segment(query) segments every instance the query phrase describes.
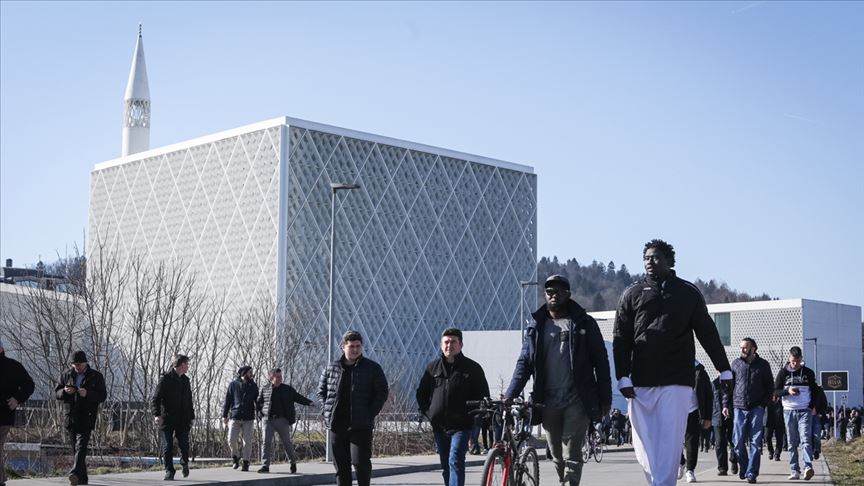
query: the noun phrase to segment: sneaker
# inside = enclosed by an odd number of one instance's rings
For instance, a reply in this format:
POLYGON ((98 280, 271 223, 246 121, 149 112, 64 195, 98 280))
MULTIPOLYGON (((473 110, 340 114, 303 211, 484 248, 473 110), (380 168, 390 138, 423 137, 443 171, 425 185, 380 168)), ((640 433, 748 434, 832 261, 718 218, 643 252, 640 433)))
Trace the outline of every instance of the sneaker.
POLYGON ((685 471, 685 467, 684 465, 680 465, 678 469, 677 479, 681 480, 684 476, 685 471))
POLYGON ((74 473, 70 473, 68 477, 71 486, 78 486, 79 482, 79 477, 74 473))
POLYGON ((800 473, 797 471, 792 471, 792 472, 787 479, 790 480, 799 480, 800 478, 800 473))
POLYGON ((297 470, 297 466, 295 461, 294 463, 293 460, 290 464, 290 473, 292 474, 296 474, 297 470))
POLYGON ((244 460, 242 466, 241 471, 246 472, 250 471, 249 470, 250 463, 248 460, 244 460))
POLYGON ((719 476, 727 476, 728 474, 726 470, 721 470, 716 474, 719 476))
POLYGON ((182 470, 181 468, 182 476, 185 478, 189 476, 189 468, 188 463, 183 463, 181 464, 182 470))
POLYGON ((265 465, 263 465, 256 471, 259 473, 269 473, 270 471, 269 466, 265 465))
MULTIPOLYGON (((732 474, 738 474, 739 469, 738 466, 737 462, 733 462, 731 466, 731 470, 732 474)), ((740 478, 743 479, 743 478, 744 477, 740 478)))
POLYGON ((807 467, 804 471, 804 479, 807 480, 811 480, 814 475, 814 471, 811 467, 807 467))
POLYGON ((166 470, 163 479, 164 481, 174 480, 175 472, 175 470, 166 470))
POLYGON ((752 473, 747 475, 747 479, 746 479, 749 484, 753 484, 757 483, 756 477, 752 473))
POLYGON ((818 460, 820 456, 820 452, 818 451, 814 451, 814 455, 813 458, 817 460, 818 460))
POLYGON ((232 456, 233 468, 234 469, 238 469, 240 466, 240 462, 239 464, 240 458, 236 456, 232 456))
POLYGON ((687 484, 688 483, 693 483, 697 482, 694 471, 690 470, 687 470, 685 475, 687 484))

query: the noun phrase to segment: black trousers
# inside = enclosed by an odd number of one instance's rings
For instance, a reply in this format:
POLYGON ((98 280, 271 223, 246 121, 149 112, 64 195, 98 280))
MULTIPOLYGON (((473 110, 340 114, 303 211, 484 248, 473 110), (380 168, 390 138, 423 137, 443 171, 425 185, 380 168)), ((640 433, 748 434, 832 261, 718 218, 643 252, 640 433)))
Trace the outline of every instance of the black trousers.
POLYGON ((722 425, 714 425, 715 437, 715 452, 718 464, 718 471, 723 472, 727 472, 729 468, 729 463, 737 464, 737 459, 732 439, 732 417, 722 419, 722 425))
POLYGON ((776 424, 771 427, 765 427, 765 442, 769 454, 769 458, 778 457, 780 456, 781 452, 784 448, 785 432, 785 425, 782 421, 779 425, 776 424))
POLYGON ((86 457, 89 451, 88 448, 92 430, 76 430, 72 428, 67 429, 73 453, 73 465, 70 474, 75 474, 78 478, 80 483, 88 483, 88 476, 86 462, 86 457))
POLYGON ((186 427, 181 429, 173 426, 165 426, 160 431, 160 436, 162 448, 162 454, 163 464, 166 471, 175 471, 173 463, 174 453, 174 437, 176 436, 178 445, 180 450, 181 459, 181 463, 188 465, 189 459, 189 437, 190 429, 186 427))
POLYGON ((337 486, 351 486, 352 482, 351 466, 353 465, 356 472, 358 486, 369 486, 371 481, 371 471, 372 429, 359 429, 361 430, 330 431, 331 449, 334 465, 336 472, 337 486))
POLYGON ((687 470, 691 471, 695 471, 698 459, 699 447, 702 431, 701 422, 698 409, 688 414, 684 443, 684 453, 682 454, 680 464, 685 465, 687 470))

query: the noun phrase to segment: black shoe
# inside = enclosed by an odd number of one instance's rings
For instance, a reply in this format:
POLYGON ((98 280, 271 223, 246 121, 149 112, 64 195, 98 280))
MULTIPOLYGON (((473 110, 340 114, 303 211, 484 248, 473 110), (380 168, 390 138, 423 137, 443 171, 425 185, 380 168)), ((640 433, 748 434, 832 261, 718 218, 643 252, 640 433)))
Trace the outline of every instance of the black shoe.
POLYGON ((76 473, 70 473, 68 477, 71 486, 78 486, 80 482, 80 480, 76 473))
POLYGON ((181 473, 182 471, 182 476, 185 478, 189 476, 189 468, 188 463, 183 463, 181 464, 182 468, 181 473))
POLYGON ((163 480, 167 481, 170 480, 174 480, 175 472, 175 470, 166 470, 164 475, 163 480))
MULTIPOLYGON (((731 470, 732 474, 738 474, 739 470, 738 465, 737 463, 732 463, 731 470)), ((743 476, 741 476, 740 479, 743 479, 743 476)))
POLYGON ((719 476, 727 476, 727 471, 725 470, 721 470, 716 474, 719 476))
POLYGON ((240 458, 236 456, 232 456, 233 465, 233 469, 238 469, 240 466, 240 462, 239 464, 240 458))
POLYGON ((774 459, 776 461, 780 461, 781 459, 780 460, 780 456, 781 455, 777 454, 774 459))
POLYGON ((270 472, 269 468, 270 467, 265 465, 260 468, 259 468, 257 472, 260 473, 268 473, 270 472))
POLYGON ((748 474, 747 477, 747 481, 749 484, 753 484, 757 483, 756 477, 751 474, 748 474))
POLYGON ((820 452, 816 451, 814 453, 814 459, 817 459, 818 460, 820 456, 820 452))
POLYGON ((296 474, 297 470, 297 466, 295 461, 294 463, 293 460, 290 464, 290 471, 292 474, 296 474))
POLYGON ((246 472, 250 471, 249 470, 249 465, 250 465, 249 461, 245 460, 244 459, 241 471, 246 472))

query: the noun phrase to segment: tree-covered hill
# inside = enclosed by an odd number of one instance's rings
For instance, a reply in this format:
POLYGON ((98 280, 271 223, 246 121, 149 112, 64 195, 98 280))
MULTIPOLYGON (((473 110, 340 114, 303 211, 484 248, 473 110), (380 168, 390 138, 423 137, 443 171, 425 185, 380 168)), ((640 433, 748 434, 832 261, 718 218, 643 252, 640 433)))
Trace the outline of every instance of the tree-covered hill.
MULTIPOLYGON (((558 274, 564 275, 571 281, 571 296, 589 311, 597 311, 614 310, 622 291, 632 283, 644 277, 643 273, 631 273, 625 264, 618 269, 612 260, 607 264, 595 261, 583 266, 574 258, 561 263, 556 257, 542 257, 537 266, 538 280, 542 283, 549 275, 558 274)), ((698 279, 693 282, 702 292, 708 304, 752 301, 773 299, 768 294, 752 295, 732 289, 725 283, 719 283, 714 280, 705 281, 698 279)), ((538 302, 543 302, 542 288, 538 288, 538 302)))

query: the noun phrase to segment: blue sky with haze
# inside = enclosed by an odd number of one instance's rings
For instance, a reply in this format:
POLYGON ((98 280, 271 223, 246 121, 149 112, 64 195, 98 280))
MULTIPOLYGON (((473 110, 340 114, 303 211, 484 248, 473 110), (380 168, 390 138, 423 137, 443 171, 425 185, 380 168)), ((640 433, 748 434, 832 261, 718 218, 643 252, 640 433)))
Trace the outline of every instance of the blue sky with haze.
POLYGON ((17 2, 2 1, 0 11, 0 256, 22 264, 51 261, 81 239, 87 220, 90 171, 96 163, 119 157, 123 96, 139 22, 143 22, 144 42, 153 108, 151 148, 285 115, 531 165, 538 175, 538 255, 608 261, 640 271, 642 243, 661 236, 677 246, 679 274, 685 278, 717 278, 742 291, 864 305, 864 215, 864 2, 615 2, 447 3, 17 2))

